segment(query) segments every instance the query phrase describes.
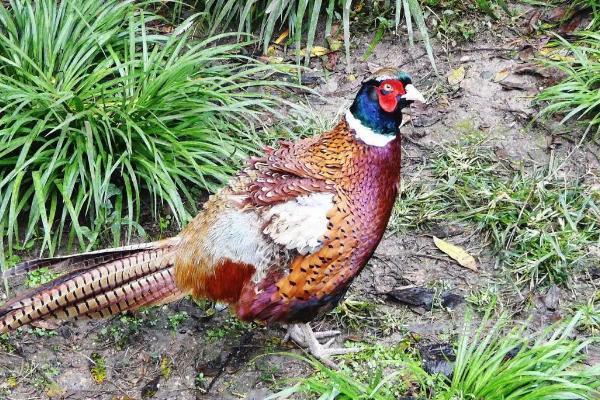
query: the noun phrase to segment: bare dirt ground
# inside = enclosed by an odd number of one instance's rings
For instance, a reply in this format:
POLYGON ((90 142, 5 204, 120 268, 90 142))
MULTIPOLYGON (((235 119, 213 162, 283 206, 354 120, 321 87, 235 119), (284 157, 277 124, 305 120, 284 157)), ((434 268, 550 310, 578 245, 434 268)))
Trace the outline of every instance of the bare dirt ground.
MULTIPOLYGON (((273 382, 304 375, 310 371, 305 364, 281 352, 301 353, 297 346, 283 341, 284 330, 242 324, 232 319, 227 310, 217 310, 185 300, 141 315, 107 321, 66 323, 53 331, 23 331, 0 344, 0 399, 41 399, 49 397, 71 399, 217 399, 262 398, 271 391, 273 382), (106 375, 92 368, 100 358, 105 365, 106 375)), ((535 113, 531 100, 546 80, 538 75, 509 73, 503 81, 495 82, 496 73, 503 70, 515 71, 527 64, 517 50, 537 38, 524 38, 513 29, 495 23, 492 28, 480 31, 471 42, 462 43, 448 51, 440 40, 434 43, 440 76, 435 75, 420 45, 410 48, 405 37, 386 36, 366 62, 361 55, 371 39, 371 34, 353 37, 353 63, 348 71, 341 60, 316 87, 323 97, 308 99, 324 118, 333 118, 350 103, 362 79, 380 66, 400 66, 413 76, 415 85, 430 98, 428 106, 413 109, 413 126, 404 127, 403 179, 419 179, 420 167, 428 161, 432 150, 444 143, 456 141, 466 124, 486 133, 502 157, 534 164, 546 164, 550 156, 563 157, 570 155, 566 172, 593 181, 598 171, 598 161, 591 151, 576 148, 576 143, 551 134, 561 128, 552 123, 529 124, 529 116, 535 113), (460 67, 465 67, 465 77, 455 89, 446 85, 445 74, 460 67)), ((378 306, 376 313, 388 316, 385 324, 357 321, 361 329, 353 330, 337 314, 314 323, 316 327, 342 327, 343 338, 392 344, 409 335, 417 335, 429 342, 444 342, 454 337, 463 319, 465 301, 450 310, 440 306, 428 311, 421 307, 409 307, 391 302, 385 294, 395 288, 413 286, 448 290, 464 298, 472 291, 506 279, 498 269, 484 240, 467 227, 450 222, 441 228, 458 227, 458 234, 451 239, 477 256, 481 267, 478 273, 459 266, 436 249, 428 232, 390 233, 381 243, 374 257, 353 285, 348 297, 354 300, 366 300, 378 306)), ((533 330, 559 319, 569 304, 582 303, 600 284, 598 277, 581 276, 568 288, 552 288, 559 293, 558 304, 548 305, 546 289, 534 292, 509 290, 503 295, 504 305, 518 319, 534 318, 533 330)), ((317 64, 314 75, 322 75, 322 68, 317 64)))

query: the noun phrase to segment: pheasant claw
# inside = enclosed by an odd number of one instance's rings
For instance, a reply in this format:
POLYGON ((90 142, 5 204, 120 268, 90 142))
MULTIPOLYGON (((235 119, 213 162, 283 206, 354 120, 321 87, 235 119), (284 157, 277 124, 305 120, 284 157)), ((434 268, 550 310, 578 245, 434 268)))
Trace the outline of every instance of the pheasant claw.
POLYGON ((338 367, 331 359, 332 356, 341 355, 361 351, 357 348, 338 348, 330 347, 336 338, 332 338, 323 344, 319 342, 318 338, 326 338, 340 334, 340 331, 332 331, 314 332, 308 323, 303 324, 296 324, 288 326, 288 332, 286 335, 286 339, 291 339, 306 350, 312 355, 329 367, 337 369, 338 367))

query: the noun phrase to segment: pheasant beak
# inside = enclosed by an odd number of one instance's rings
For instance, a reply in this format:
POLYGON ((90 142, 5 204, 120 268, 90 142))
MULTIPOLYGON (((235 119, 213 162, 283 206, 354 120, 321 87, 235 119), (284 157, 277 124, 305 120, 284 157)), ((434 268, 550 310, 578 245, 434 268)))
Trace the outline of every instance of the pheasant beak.
POLYGON ((424 103, 425 103, 425 99, 424 96, 411 84, 409 84, 405 86, 406 95, 405 93, 401 98, 408 101, 418 101, 424 103))

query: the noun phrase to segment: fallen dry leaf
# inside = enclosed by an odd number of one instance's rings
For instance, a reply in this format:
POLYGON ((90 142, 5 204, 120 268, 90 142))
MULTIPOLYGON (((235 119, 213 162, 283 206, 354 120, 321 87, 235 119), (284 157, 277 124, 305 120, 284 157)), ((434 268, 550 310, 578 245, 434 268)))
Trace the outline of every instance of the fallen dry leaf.
POLYGON ((327 37, 327 42, 331 51, 335 52, 341 50, 343 46, 343 40, 338 38, 335 38, 331 36, 327 37))
POLYGON ((280 34, 278 38, 273 42, 276 44, 280 44, 287 38, 289 34, 289 30, 286 30, 280 34))
POLYGON ((556 61, 561 61, 572 62, 576 61, 575 57, 571 56, 568 50, 562 49, 557 50, 556 48, 550 47, 545 47, 539 50, 539 54, 551 60, 556 61))
POLYGON ((499 82, 503 90, 515 90, 524 91, 528 90, 528 87, 523 84, 523 83, 507 81, 502 81, 504 82, 499 82))
POLYGON ((474 257, 464 250, 463 248, 433 236, 433 239, 436 246, 440 250, 456 261, 460 265, 471 270, 475 271, 479 270, 478 269, 477 263, 474 257))
POLYGON ((329 53, 331 51, 330 50, 324 47, 318 46, 313 46, 311 50, 311 57, 317 57, 325 55, 329 53))
POLYGON ((499 82, 505 79, 510 73, 510 69, 506 68, 504 68, 496 73, 493 80, 495 81, 493 82, 499 82))
MULTIPOLYGON (((321 46, 315 46, 311 48, 310 57, 318 57, 323 56, 331 52, 331 50, 321 46)), ((306 50, 305 48, 300 50, 299 55, 303 57, 306 55, 306 50)))
POLYGON ((448 83, 451 85, 457 85, 464 79, 465 75, 465 68, 466 67, 462 66, 458 68, 450 71, 447 76, 448 83))

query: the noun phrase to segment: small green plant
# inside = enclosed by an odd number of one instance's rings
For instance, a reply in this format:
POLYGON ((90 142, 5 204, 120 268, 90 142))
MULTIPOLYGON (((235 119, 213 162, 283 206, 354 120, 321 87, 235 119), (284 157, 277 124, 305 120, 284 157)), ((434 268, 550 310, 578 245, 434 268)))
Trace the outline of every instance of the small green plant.
POLYGON ((428 376, 419 365, 417 354, 412 345, 406 342, 402 342, 397 345, 389 347, 380 345, 371 346, 363 345, 364 351, 340 357, 343 361, 338 369, 332 369, 315 360, 294 356, 307 362, 316 372, 312 375, 303 379, 295 385, 283 389, 279 392, 267 398, 269 400, 287 399, 294 395, 300 394, 309 398, 338 399, 358 399, 391 400, 406 395, 409 390, 413 391, 422 382, 426 382, 430 388, 436 386, 440 378, 428 376))
POLYGON ((194 383, 196 388, 203 390, 207 382, 207 380, 203 373, 201 372, 197 374, 194 379, 194 383))
POLYGON ((177 331, 181 323, 188 319, 188 315, 187 312, 183 311, 182 312, 178 312, 168 317, 168 322, 169 328, 173 331, 177 331))
POLYGON ((588 300, 589 301, 575 310, 581 315, 581 320, 577 328, 591 335, 596 336, 600 333, 600 306, 595 303, 600 302, 600 292, 596 292, 594 296, 588 300))
POLYGON ((25 283, 28 288, 33 288, 48 282, 58 277, 59 274, 50 270, 48 267, 43 267, 27 273, 27 277, 25 283))
POLYGON ((162 237, 167 230, 171 227, 172 223, 172 219, 171 215, 164 216, 166 217, 160 216, 159 219, 159 228, 160 236, 162 237))
POLYGON ((11 337, 7 334, 9 333, 3 333, 1 334, 0 335, 0 349, 9 353, 12 353, 16 348, 12 342, 11 341, 11 337))
POLYGON ((41 328, 36 327, 32 328, 32 333, 36 336, 42 338, 56 337, 58 334, 55 330, 51 330, 42 328, 41 328))
POLYGON ((495 286, 489 286, 484 288, 475 289, 471 291, 466 298, 467 303, 474 309, 480 312, 484 312, 490 310, 494 310, 499 305, 501 305, 500 298, 498 290, 495 286))
POLYGON ((94 381, 98 384, 102 384, 106 379, 107 372, 106 369, 106 361, 99 353, 93 352, 90 357, 92 364, 90 367, 90 373, 94 381))
POLYGON ((235 334, 239 333, 244 330, 247 326, 247 324, 234 317, 229 317, 219 326, 208 329, 205 333, 206 339, 210 342, 214 342, 220 339, 231 336, 235 334))
POLYGON ((171 377, 173 368, 173 360, 169 357, 165 355, 160 358, 160 368, 161 374, 165 380, 167 380, 171 377))
POLYGON ((100 332, 100 336, 114 344, 119 349, 123 348, 137 337, 146 320, 141 316, 128 315, 126 314, 121 316, 116 320, 112 322, 109 326, 103 328, 100 332))
POLYGON ((60 374, 60 370, 57 365, 47 364, 43 364, 39 369, 38 373, 33 380, 33 386, 41 390, 45 390, 48 392, 60 393, 60 388, 53 379, 60 374))

